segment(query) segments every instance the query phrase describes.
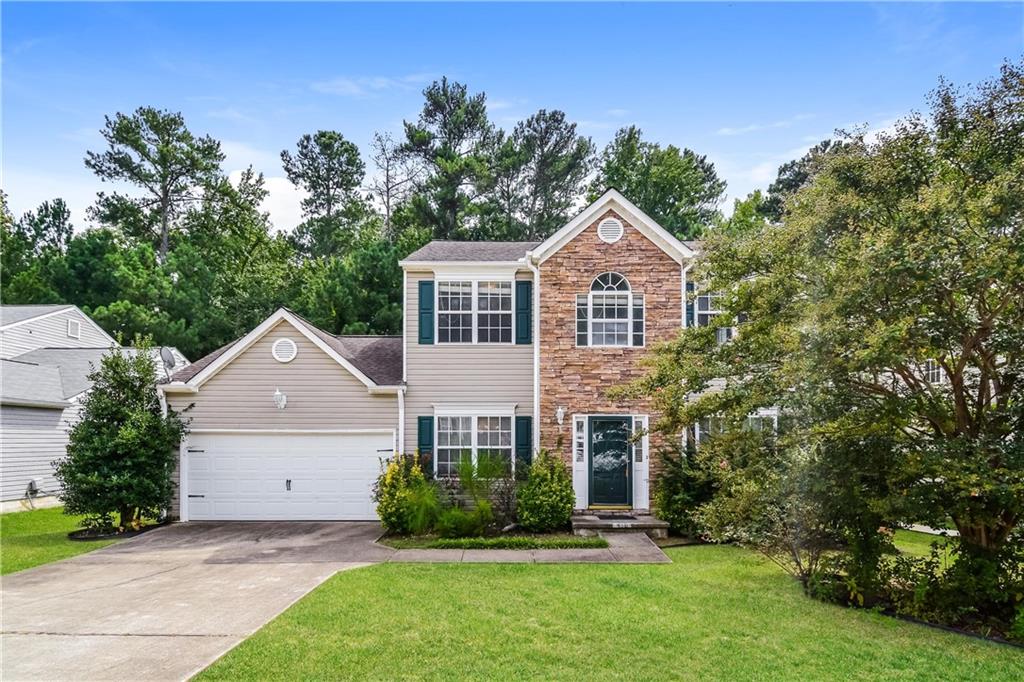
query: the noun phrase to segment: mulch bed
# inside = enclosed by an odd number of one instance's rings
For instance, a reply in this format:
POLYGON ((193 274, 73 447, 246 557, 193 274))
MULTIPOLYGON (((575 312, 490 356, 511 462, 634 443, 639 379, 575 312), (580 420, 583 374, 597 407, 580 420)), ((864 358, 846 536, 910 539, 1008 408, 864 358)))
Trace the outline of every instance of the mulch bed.
POLYGON ((162 523, 150 524, 136 530, 128 530, 122 532, 116 529, 81 529, 68 533, 68 539, 75 541, 91 541, 127 538, 135 537, 149 531, 166 525, 166 522, 162 523))

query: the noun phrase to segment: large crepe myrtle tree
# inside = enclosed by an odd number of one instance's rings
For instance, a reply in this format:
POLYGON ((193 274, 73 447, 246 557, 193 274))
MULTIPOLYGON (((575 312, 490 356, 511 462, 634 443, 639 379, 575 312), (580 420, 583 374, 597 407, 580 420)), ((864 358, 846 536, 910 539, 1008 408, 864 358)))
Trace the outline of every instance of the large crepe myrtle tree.
MULTIPOLYGON (((1007 576, 1022 553, 1024 509, 1024 62, 1003 65, 1000 76, 965 93, 944 82, 931 94, 929 112, 911 114, 888 133, 872 137, 856 132, 845 136, 842 147, 827 156, 810 182, 787 200, 784 222, 710 234, 697 276, 708 290, 722 291, 723 327, 742 319, 735 339, 718 346, 712 327, 689 329, 651 355, 648 375, 629 390, 653 396, 665 413, 659 428, 676 431, 716 414, 725 433, 745 429, 747 414, 778 405, 783 423, 777 446, 813 449, 821 474, 836 485, 830 518, 840 520, 848 535, 876 548, 878 523, 921 522, 940 528, 950 521, 961 534, 955 570, 964 576, 962 600, 973 608, 1005 608, 1007 576)), ((726 473, 766 466, 775 450, 746 451, 741 459, 723 451, 713 468, 726 473)))
POLYGON ((66 457, 54 462, 65 513, 72 515, 86 515, 90 524, 99 527, 111 527, 114 514, 119 515, 118 525, 121 530, 136 527, 143 518, 157 518, 170 502, 174 489, 173 475, 178 444, 187 430, 185 421, 173 411, 162 413, 156 390, 157 373, 149 340, 140 340, 132 353, 114 347, 89 376, 93 386, 82 400, 80 419, 71 430, 66 457))

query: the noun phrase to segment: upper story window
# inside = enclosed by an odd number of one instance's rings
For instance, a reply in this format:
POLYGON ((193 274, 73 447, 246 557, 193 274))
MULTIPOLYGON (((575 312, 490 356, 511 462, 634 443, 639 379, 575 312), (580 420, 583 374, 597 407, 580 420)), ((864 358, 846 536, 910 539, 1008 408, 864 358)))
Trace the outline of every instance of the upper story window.
POLYGON ((81 325, 80 321, 72 319, 67 319, 67 336, 75 339, 79 339, 81 335, 81 325))
POLYGON ((437 281, 437 321, 438 343, 513 343, 513 281, 442 281, 437 281))
POLYGON ((588 294, 581 294, 576 296, 576 346, 644 346, 644 295, 633 293, 627 279, 618 273, 608 272, 594 278, 588 294))
MULTIPOLYGON (((715 318, 722 314, 721 304, 722 294, 718 292, 710 292, 696 296, 696 322, 698 327, 714 326, 715 318)), ((731 327, 718 327, 715 332, 719 345, 733 339, 735 329, 731 327)))
POLYGON ((942 383, 944 379, 944 375, 942 367, 938 361, 931 359, 925 360, 924 371, 925 380, 931 384, 938 384, 942 383))

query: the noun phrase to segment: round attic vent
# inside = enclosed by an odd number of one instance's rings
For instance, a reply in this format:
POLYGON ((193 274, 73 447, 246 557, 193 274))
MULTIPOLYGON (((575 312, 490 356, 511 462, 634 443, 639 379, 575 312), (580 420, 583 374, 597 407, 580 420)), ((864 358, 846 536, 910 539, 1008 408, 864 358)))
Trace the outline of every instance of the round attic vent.
POLYGON ((597 229, 599 238, 606 243, 613 243, 618 241, 623 235, 624 230, 622 223, 618 220, 611 217, 600 222, 597 229))
POLYGON ((297 347, 294 341, 288 338, 282 338, 274 342, 272 346, 272 354, 275 360, 284 363, 292 361, 297 356, 297 347))

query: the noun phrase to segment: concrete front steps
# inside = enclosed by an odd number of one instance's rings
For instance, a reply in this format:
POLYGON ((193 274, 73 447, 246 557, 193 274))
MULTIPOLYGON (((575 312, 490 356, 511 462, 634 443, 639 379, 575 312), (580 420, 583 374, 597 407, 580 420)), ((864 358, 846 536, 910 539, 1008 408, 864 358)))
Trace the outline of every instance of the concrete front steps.
POLYGON ((587 510, 573 513, 572 522, 572 530, 574 535, 581 536, 592 536, 620 532, 643 532, 652 539, 658 539, 667 537, 669 524, 647 513, 634 511, 587 510))

